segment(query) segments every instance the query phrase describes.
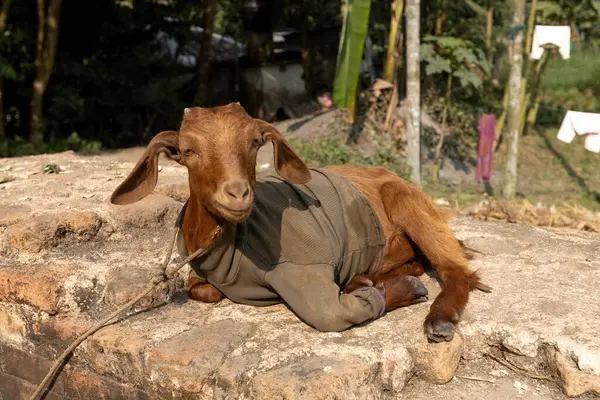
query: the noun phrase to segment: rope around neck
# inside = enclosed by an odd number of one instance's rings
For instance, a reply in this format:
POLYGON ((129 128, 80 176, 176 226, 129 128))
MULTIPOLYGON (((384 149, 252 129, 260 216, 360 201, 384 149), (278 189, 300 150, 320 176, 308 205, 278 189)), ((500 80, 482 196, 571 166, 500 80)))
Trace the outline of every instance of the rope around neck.
MULTIPOLYGON (((169 271, 167 269, 173 250, 179 229, 177 229, 174 234, 168 246, 166 255, 158 273, 152 278, 148 285, 140 294, 93 326, 75 340, 57 359, 45 377, 30 398, 30 400, 36 400, 39 395, 46 389, 47 385, 64 363, 69 354, 80 344, 86 339, 100 329, 106 324, 113 319, 129 309, 139 301, 150 293, 162 283, 172 279, 181 268, 191 261, 205 254, 211 247, 204 249, 199 249, 178 264, 169 271)), ((211 243, 220 231, 220 227, 217 227, 211 238, 211 243)))

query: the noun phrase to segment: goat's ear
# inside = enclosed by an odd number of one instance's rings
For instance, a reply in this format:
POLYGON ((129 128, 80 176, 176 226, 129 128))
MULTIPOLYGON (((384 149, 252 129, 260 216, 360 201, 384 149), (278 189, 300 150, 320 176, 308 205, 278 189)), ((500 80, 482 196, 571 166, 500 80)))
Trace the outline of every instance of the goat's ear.
POLYGON ((277 173, 287 181, 296 184, 302 184, 311 180, 311 176, 310 171, 307 166, 297 154, 285 138, 275 127, 268 123, 259 119, 255 119, 261 129, 263 141, 272 140, 273 148, 273 156, 277 173))
POLYGON ((178 143, 178 132, 174 131, 164 131, 157 134, 149 143, 144 153, 128 176, 113 192, 110 199, 110 203, 121 205, 134 203, 149 195, 154 189, 157 183, 158 175, 158 158, 160 153, 164 153, 169 158, 177 162, 180 162, 178 143))

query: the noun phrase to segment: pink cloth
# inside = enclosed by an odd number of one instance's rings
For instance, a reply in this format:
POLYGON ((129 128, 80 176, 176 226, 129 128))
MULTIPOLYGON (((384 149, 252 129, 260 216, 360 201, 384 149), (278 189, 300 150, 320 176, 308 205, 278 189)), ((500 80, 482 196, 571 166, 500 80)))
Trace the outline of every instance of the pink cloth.
POLYGON ((496 135, 495 129, 496 125, 496 118, 494 114, 487 114, 485 113, 481 115, 479 123, 479 145, 477 162, 476 177, 477 182, 480 183, 484 180, 489 181, 491 177, 491 173, 493 152, 493 146, 496 135))

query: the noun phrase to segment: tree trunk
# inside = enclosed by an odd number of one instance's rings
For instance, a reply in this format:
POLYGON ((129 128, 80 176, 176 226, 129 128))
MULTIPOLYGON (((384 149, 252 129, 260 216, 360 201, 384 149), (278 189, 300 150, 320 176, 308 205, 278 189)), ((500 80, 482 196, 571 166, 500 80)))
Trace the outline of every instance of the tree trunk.
POLYGON ((59 30, 60 9, 62 0, 49 0, 47 8, 45 0, 37 0, 38 22, 38 31, 36 49, 36 58, 35 62, 36 70, 33 86, 33 91, 31 103, 30 120, 30 134, 29 138, 32 143, 39 143, 43 142, 43 130, 42 126, 43 110, 43 99, 54 65, 56 53, 59 30))
POLYGON ((530 6, 529 14, 527 24, 527 31, 525 39, 525 46, 523 50, 524 53, 523 68, 524 79, 522 84, 524 87, 522 88, 523 92, 522 100, 523 108, 521 111, 519 126, 520 126, 520 135, 524 135, 524 129, 526 122, 526 116, 529 109, 530 100, 532 96, 531 93, 536 90, 535 85, 536 66, 539 62, 534 61, 529 58, 532 48, 532 42, 535 24, 535 16, 537 5, 537 0, 532 0, 530 6))
POLYGON ((434 157, 433 161, 432 180, 434 183, 438 183, 439 177, 440 159, 447 128, 447 114, 449 102, 453 81, 453 75, 449 74, 447 79, 447 83, 446 94, 444 100, 444 104, 442 112, 442 129, 438 143, 435 149, 434 157))
POLYGON ((309 15, 306 8, 306 0, 303 4, 303 12, 304 16, 302 24, 301 35, 301 54, 304 78, 304 84, 306 93, 312 98, 316 95, 313 74, 313 52, 308 39, 309 27, 309 15))
POLYGON ((408 118, 407 125, 407 144, 408 162, 411 168, 411 179, 415 185, 421 187, 420 154, 420 0, 407 0, 405 12, 406 14, 406 43, 407 95, 408 118))
POLYGON ((273 0, 269 0, 255 1, 245 0, 243 7, 243 27, 246 34, 246 42, 249 59, 258 65, 262 65, 272 58, 273 54, 273 0))
POLYGON ((211 61, 212 39, 214 28, 214 23, 216 11, 216 0, 208 0, 206 8, 204 12, 203 31, 202 40, 199 55, 197 59, 198 79, 198 84, 195 96, 195 104, 199 106, 209 106, 208 102, 209 96, 209 85, 211 61))
POLYGON ((532 42, 535 25, 535 17, 537 5, 537 0, 531 0, 530 9, 527 25, 527 34, 524 51, 525 52, 524 57, 528 60, 531 52, 532 42))
MULTIPOLYGON (((0 140, 5 137, 5 127, 4 106, 3 102, 4 88, 4 81, 2 76, 0 74, 0 140)), ((2 7, 0 11, 0 36, 4 33, 6 26, 6 22, 11 0, 4 0, 2 3, 2 7)))
POLYGON ((539 92, 542 85, 543 76, 551 54, 549 51, 545 51, 541 59, 537 63, 535 71, 534 80, 532 83, 530 97, 528 103, 533 105, 527 110, 527 117, 525 123, 525 128, 522 133, 525 134, 531 131, 535 123, 539 106, 539 92))
MULTIPOLYGON (((517 172, 519 141, 519 131, 522 95, 521 92, 522 76, 523 54, 523 43, 524 35, 522 31, 519 31, 511 45, 511 64, 508 99, 507 122, 507 137, 508 141, 506 165, 505 167, 503 195, 505 199, 511 199, 516 195, 517 181, 517 172)), ((523 25, 525 18, 525 0, 515 0, 515 7, 513 21, 513 26, 518 26, 523 25)))
POLYGON ((398 28, 401 27, 401 21, 404 5, 404 0, 395 0, 392 6, 392 13, 388 43, 388 47, 383 72, 383 79, 391 83, 395 82, 395 77, 397 69, 397 61, 399 57, 398 50, 398 28))
POLYGON ((447 19, 448 15, 446 13, 442 13, 437 16, 435 23, 435 27, 434 34, 437 36, 441 36, 443 31, 443 25, 444 23, 447 19))
POLYGON ((493 21, 493 9, 489 9, 486 13, 486 51, 489 63, 492 64, 493 59, 492 44, 493 21))

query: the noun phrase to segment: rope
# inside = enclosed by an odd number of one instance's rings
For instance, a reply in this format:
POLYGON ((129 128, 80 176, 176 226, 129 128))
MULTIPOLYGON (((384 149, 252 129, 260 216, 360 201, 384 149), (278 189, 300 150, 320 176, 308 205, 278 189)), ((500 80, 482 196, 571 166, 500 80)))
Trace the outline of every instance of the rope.
MULTIPOLYGON (((167 267, 171 258, 178 231, 177 229, 168 247, 166 255, 158 273, 153 277, 146 288, 140 294, 93 326, 75 340, 58 358, 29 400, 34 400, 43 392, 50 381, 63 364, 70 353, 80 344, 114 318, 126 311, 151 292, 162 283, 172 279, 177 272, 184 266, 191 261, 205 254, 211 248, 199 249, 169 271, 167 271, 167 267)), ((212 240, 215 238, 220 229, 219 226, 212 236, 212 240)))

